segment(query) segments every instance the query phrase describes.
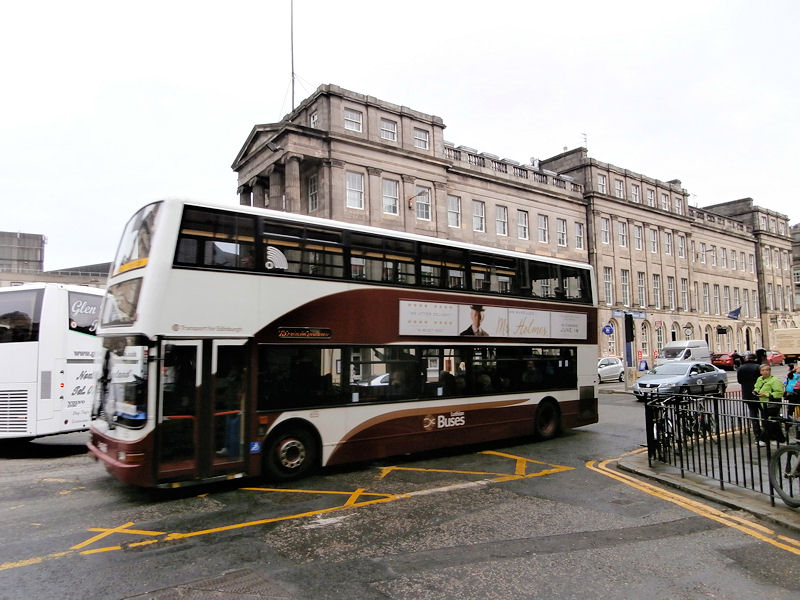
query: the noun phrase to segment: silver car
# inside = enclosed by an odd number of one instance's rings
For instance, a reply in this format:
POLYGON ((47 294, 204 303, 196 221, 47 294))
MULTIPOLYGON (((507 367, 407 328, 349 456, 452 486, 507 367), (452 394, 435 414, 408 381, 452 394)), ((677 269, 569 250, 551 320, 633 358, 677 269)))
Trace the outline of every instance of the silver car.
POLYGON ((667 396, 679 394, 703 395, 707 394, 724 395, 727 384, 727 376, 726 372, 709 363, 690 361, 677 361, 660 365, 649 371, 637 380, 633 387, 633 392, 638 401, 643 401, 659 396, 667 396))
POLYGON ((625 366, 621 358, 617 357, 605 357, 598 360, 597 368, 598 378, 600 382, 609 381, 624 381, 625 366))

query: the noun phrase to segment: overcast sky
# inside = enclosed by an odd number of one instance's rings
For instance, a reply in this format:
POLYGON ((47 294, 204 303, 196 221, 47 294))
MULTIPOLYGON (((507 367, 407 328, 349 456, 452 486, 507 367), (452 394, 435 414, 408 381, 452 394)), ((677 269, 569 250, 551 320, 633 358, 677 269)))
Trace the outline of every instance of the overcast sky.
MULTIPOLYGON (((796 199, 799 73, 796 44, 800 7, 796 0, 655 2, 412 0, 294 0, 295 105, 326 82, 444 118, 446 140, 523 162, 587 144, 591 157, 664 181, 679 178, 697 207, 751 196, 758 205, 789 215, 792 224, 800 221, 800 202, 796 199)), ((254 124, 277 122, 291 110, 290 0, 114 2, 28 0, 6 4, 0 24, 0 82, 0 229, 46 235, 45 270, 111 261, 125 222, 138 207, 155 199, 175 196, 237 204, 236 178, 230 166, 254 124)))

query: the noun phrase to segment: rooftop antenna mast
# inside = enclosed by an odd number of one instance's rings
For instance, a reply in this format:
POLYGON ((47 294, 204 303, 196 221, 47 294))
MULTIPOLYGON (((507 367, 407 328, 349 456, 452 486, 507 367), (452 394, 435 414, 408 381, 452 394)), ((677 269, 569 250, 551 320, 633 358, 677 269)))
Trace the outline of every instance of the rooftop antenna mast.
POLYGON ((294 59, 293 27, 293 0, 291 0, 290 5, 290 27, 291 63, 291 76, 292 98, 292 112, 295 108, 295 82, 294 59))

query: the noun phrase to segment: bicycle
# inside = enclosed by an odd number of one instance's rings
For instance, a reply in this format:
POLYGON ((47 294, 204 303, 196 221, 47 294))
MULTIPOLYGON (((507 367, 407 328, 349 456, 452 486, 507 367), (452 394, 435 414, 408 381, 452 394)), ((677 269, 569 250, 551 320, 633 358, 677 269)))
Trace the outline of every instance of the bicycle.
MULTIPOLYGON (((769 476, 770 484, 786 505, 795 508, 800 507, 800 443, 796 442, 792 444, 781 445, 771 456, 769 463, 769 476)), ((791 417, 779 417, 780 421, 787 425, 787 436, 789 427, 792 423, 800 430, 800 422, 791 417)))

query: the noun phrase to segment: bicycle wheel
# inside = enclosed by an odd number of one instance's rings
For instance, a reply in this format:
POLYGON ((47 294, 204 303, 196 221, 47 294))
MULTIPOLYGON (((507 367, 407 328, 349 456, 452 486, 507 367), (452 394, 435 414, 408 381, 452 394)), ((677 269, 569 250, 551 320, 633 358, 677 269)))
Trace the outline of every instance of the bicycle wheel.
POLYGON ((769 465, 769 478, 772 486, 784 503, 793 508, 800 508, 800 445, 786 445, 781 447, 772 454, 769 465))

